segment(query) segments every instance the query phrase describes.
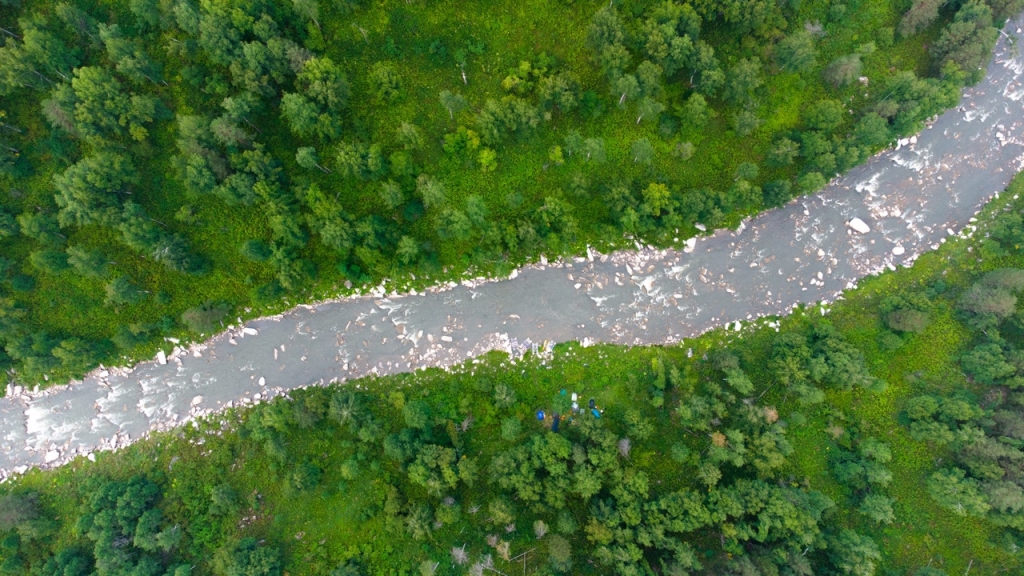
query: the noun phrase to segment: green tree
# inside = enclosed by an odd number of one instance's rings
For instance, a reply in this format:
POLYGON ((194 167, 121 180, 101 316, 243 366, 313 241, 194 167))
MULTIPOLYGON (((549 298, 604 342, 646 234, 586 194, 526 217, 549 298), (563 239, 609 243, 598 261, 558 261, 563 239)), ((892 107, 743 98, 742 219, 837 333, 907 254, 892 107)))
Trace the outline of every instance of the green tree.
POLYGON ((417 400, 405 403, 402 409, 403 418, 407 426, 418 429, 426 429, 431 426, 432 416, 430 407, 426 402, 417 400))
POLYGON ((964 471, 958 468, 935 471, 928 479, 926 485, 929 493, 936 502, 941 506, 960 516, 969 516, 983 517, 989 511, 990 506, 977 480, 967 477, 964 471))
POLYGON ((28 259, 34 267, 43 272, 49 274, 59 274, 70 269, 67 256, 64 252, 56 250, 40 250, 31 252, 28 259))
POLYGON ((570 112, 578 106, 581 98, 581 86, 579 78, 571 72, 560 72, 541 78, 538 84, 537 90, 540 103, 545 107, 556 106, 561 112, 570 112))
POLYGON ((1001 22, 1019 13, 1024 8, 1024 4, 1019 0, 992 0, 987 2, 993 12, 993 16, 996 21, 1001 22))
POLYGON ((139 176, 130 157, 116 152, 100 152, 85 157, 69 167, 64 172, 55 175, 53 179, 56 190, 55 200, 60 208, 59 219, 62 225, 86 225, 96 223, 109 226, 115 224, 119 219, 122 204, 120 195, 130 193, 130 186, 138 182, 139 176))
POLYGON ((861 55, 857 53, 840 57, 833 61, 823 72, 824 79, 836 89, 843 87, 857 80, 861 75, 862 66, 861 55))
POLYGON ((511 416, 506 418, 502 419, 500 433, 502 439, 512 442, 517 439, 521 431, 521 419, 511 416))
POLYGON ((709 107, 705 98, 701 94, 693 93, 687 99, 681 108, 678 109, 680 119, 685 123, 691 127, 698 130, 704 128, 714 115, 714 111, 709 107))
POLYGON ((560 535, 553 535, 548 538, 547 546, 549 563, 554 570, 558 572, 568 572, 572 567, 572 552, 570 543, 566 538, 560 535))
POLYGON ((662 212, 671 205, 671 192, 665 184, 652 182, 644 189, 643 194, 644 202, 643 204, 645 211, 656 217, 661 216, 662 212))
POLYGON ((292 6, 296 13, 301 17, 312 21, 319 30, 320 26, 319 20, 320 18, 320 7, 317 0, 292 0, 292 6))
POLYGON ((634 140, 631 146, 631 153, 634 163, 640 163, 646 165, 650 165, 654 158, 654 148, 648 139, 644 138, 639 138, 641 139, 634 140))
POLYGON ((344 176, 356 178, 361 180, 377 178, 385 173, 386 165, 379 146, 375 144, 368 146, 361 143, 342 143, 337 147, 336 164, 339 170, 344 176))
POLYGON ((449 113, 451 119, 454 119, 454 114, 460 112, 468 107, 468 103, 463 95, 445 90, 439 93, 439 100, 441 104, 449 113))
POLYGON ((828 547, 828 557, 840 574, 855 576, 874 576, 877 564, 881 559, 881 554, 876 544, 871 538, 859 534, 850 529, 842 529, 836 536, 830 539, 828 547))
POLYGON ((396 248, 396 256, 402 264, 409 265, 416 261, 419 256, 420 251, 419 244, 415 239, 409 236, 402 236, 400 239, 396 248))
POLYGON ((297 135, 305 137, 315 134, 324 139, 338 138, 342 133, 341 114, 347 104, 350 92, 349 85, 343 71, 329 57, 315 57, 306 60, 296 78, 296 92, 283 94, 281 102, 281 112, 283 117, 297 135))
POLYGON ((145 298, 146 292, 135 286, 125 276, 118 276, 105 285, 106 294, 105 305, 110 306, 131 305, 139 302, 145 298))
POLYGON ((954 17, 954 21, 945 28, 930 48, 932 55, 939 61, 941 66, 947 63, 954 63, 966 74, 971 82, 975 82, 981 78, 984 72, 983 68, 999 35, 999 30, 993 26, 992 9, 980 0, 970 0, 961 6, 954 17))
POLYGON ((587 162, 592 162, 596 164, 600 164, 606 162, 606 155, 604 141, 602 138, 588 138, 583 143, 581 152, 587 162))
POLYGON ((420 150, 423 146, 423 137, 419 128, 412 124, 404 121, 397 129, 397 136, 398 140, 406 150, 420 150))
MULTIPOLYGON (((408 467, 408 477, 412 483, 421 486, 434 496, 439 496, 443 493, 456 487, 458 483, 458 474, 456 468, 456 454, 454 449, 431 444, 428 444, 420 448, 414 460, 408 467)), ((406 409, 411 405, 407 404, 406 409)))
POLYGON ((842 103, 835 100, 827 99, 822 99, 814 102, 807 107, 804 112, 804 120, 809 128, 826 132, 832 132, 842 124, 846 115, 846 110, 842 103))
POLYGON ((117 24, 108 25, 100 23, 98 27, 98 34, 106 49, 108 57, 114 62, 117 71, 136 84, 143 84, 147 83, 155 84, 163 81, 159 66, 147 54, 141 41, 135 38, 126 37, 117 24))
POLYGON ((30 213, 26 212, 18 216, 17 219, 22 234, 43 244, 49 246, 58 246, 63 244, 66 239, 59 231, 56 219, 41 212, 30 213))
POLYGON ((497 158, 497 154, 492 148, 482 148, 479 153, 477 160, 482 172, 488 173, 489 172, 493 172, 498 167, 497 158))
POLYGON ((14 217, 0 208, 0 238, 3 238, 11 236, 17 233, 19 229, 19 227, 14 217))
POLYGON ((395 210, 403 204, 405 199, 404 194, 400 185, 392 180, 388 180, 382 183, 380 197, 386 207, 390 210, 395 210))
POLYGON ((762 121, 753 110, 748 109, 744 109, 735 114, 732 120, 733 127, 740 136, 746 136, 750 134, 760 127, 762 121))
POLYGON ((763 84, 763 80, 760 60, 756 57, 742 59, 730 70, 725 84, 724 97, 731 102, 738 104, 743 104, 748 102, 752 99, 754 91, 763 84))
POLYGON ((468 239, 472 229, 472 223, 463 211, 450 207, 444 207, 438 215, 436 228, 439 237, 443 239, 451 239, 460 242, 468 239))
POLYGON ((317 106, 312 102, 301 95, 288 93, 282 96, 280 107, 282 117, 294 133, 302 137, 308 137, 319 132, 321 120, 317 106))
POLYGON ((635 124, 639 124, 644 117, 656 121, 665 109, 664 105, 650 97, 646 96, 641 99, 637 106, 637 112, 638 116, 635 124))
POLYGON ((743 162, 738 165, 734 177, 735 180, 740 180, 751 181, 757 178, 759 172, 759 168, 756 164, 749 162, 743 162))
POLYGON ((863 500, 856 510, 860 513, 877 524, 891 524, 895 519, 895 515, 893 509, 894 500, 886 496, 879 494, 868 494, 863 500))
POLYGON ((56 98, 72 107, 71 113, 75 132, 83 137, 99 140, 127 135, 138 141, 143 141, 149 135, 145 125, 155 120, 161 107, 156 97, 136 95, 124 89, 120 82, 104 67, 86 66, 75 69, 69 92, 64 93, 58 92, 56 98))
POLYGON ((426 174, 422 174, 417 178, 416 187, 416 191, 420 196, 423 202, 424 207, 428 209, 442 206, 445 201, 445 187, 441 182, 426 174))
POLYGON ((1017 373, 1017 367, 1007 361, 1000 346, 995 343, 986 343, 977 346, 961 356, 960 361, 963 370, 972 375, 975 380, 984 384, 993 384, 997 381, 1017 373))
POLYGON ((259 545, 255 538, 245 538, 239 541, 230 542, 216 552, 212 563, 217 573, 227 576, 279 576, 282 572, 280 553, 277 549, 259 545))
POLYGON ((778 180, 763 184, 763 202, 765 207, 769 208, 781 206, 788 202, 792 196, 792 183, 788 180, 778 180))
POLYGON ((882 301, 879 308, 886 325, 892 330, 900 332, 911 332, 918 333, 923 331, 930 322, 930 316, 931 304, 923 294, 915 293, 889 296, 882 301))
POLYGON ((296 162, 302 167, 308 169, 318 169, 325 173, 329 173, 332 171, 318 163, 320 162, 319 156, 315 147, 299 147, 296 152, 296 162))
POLYGON ((587 44, 595 53, 600 53, 609 46, 623 43, 625 36, 625 28, 620 19, 617 10, 610 4, 598 11, 592 19, 587 31, 587 44))
POLYGON ((625 74, 620 76, 613 82, 612 93, 617 96, 619 105, 622 106, 628 101, 637 98, 641 93, 640 85, 635 76, 630 74, 625 74))
POLYGON ((796 188, 803 194, 811 194, 825 187, 827 181, 823 175, 819 172, 807 172, 796 179, 796 188))
POLYGON ((939 17, 939 9, 943 4, 942 0, 915 0, 909 9, 902 17, 898 27, 900 35, 906 37, 920 32, 932 24, 939 17))
POLYGON ((779 167, 791 165, 799 154, 799 145, 786 137, 780 137, 772 146, 767 155, 766 160, 769 166, 774 167, 779 167))
POLYGON ((374 95, 378 102, 382 104, 394 102, 401 95, 402 87, 402 81, 394 66, 386 62, 377 62, 372 66, 369 76, 370 85, 374 95))
POLYGON ((857 123, 854 128, 854 136, 859 143, 872 148, 880 146, 887 143, 891 139, 891 135, 888 122, 876 113, 872 112, 863 116, 857 123))
POLYGON ((817 54, 813 38, 806 30, 800 30, 783 38, 774 48, 774 56, 777 64, 784 72, 799 73, 808 71, 815 66, 817 54))

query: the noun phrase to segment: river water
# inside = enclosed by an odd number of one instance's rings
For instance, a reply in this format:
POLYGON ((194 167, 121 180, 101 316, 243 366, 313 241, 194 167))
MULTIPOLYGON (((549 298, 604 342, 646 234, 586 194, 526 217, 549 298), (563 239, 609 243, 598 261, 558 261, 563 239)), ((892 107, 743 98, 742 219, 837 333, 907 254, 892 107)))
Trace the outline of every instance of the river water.
POLYGON ((420 294, 393 295, 378 288, 373 295, 298 307, 281 316, 254 320, 205 342, 127 369, 98 369, 82 381, 33 393, 14 386, 0 402, 0 479, 34 466, 52 467, 96 451, 121 447, 153 430, 166 429, 230 406, 253 403, 298 387, 437 366, 450 366, 495 349, 515 355, 572 340, 626 344, 673 344, 725 324, 734 330, 755 317, 784 314, 800 303, 830 302, 864 276, 907 264, 954 233, 970 234, 970 218, 1024 166, 1024 64, 1007 39, 1021 34, 1019 19, 1006 27, 984 81, 964 93, 961 103, 915 137, 871 159, 813 197, 805 197, 745 222, 739 229, 691 240, 683 251, 642 248, 554 263, 543 262, 517 270, 507 279, 444 285, 420 294))

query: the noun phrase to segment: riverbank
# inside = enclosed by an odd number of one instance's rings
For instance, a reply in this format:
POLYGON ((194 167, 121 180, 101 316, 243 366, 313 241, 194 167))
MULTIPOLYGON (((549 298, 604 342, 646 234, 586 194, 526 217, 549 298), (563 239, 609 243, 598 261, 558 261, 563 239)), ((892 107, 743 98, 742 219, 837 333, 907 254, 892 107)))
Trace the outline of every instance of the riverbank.
MULTIPOLYGON (((586 456, 644 474, 643 497, 686 496, 690 522, 699 523, 699 494, 726 494, 747 482, 770 479, 754 497, 733 501, 732 515, 756 527, 775 514, 789 519, 824 505, 831 512, 790 530, 773 524, 756 543, 729 550, 722 535, 743 531, 691 528, 680 536, 709 574, 723 573, 732 561, 779 559, 764 550, 785 550, 794 531, 822 532, 818 544, 795 547, 816 572, 855 562, 861 574, 914 573, 927 565, 935 574, 997 575, 1020 568, 1020 536, 975 513, 965 514, 935 498, 928 479, 959 460, 955 449, 920 438, 905 417, 911 400, 926 393, 991 404, 1007 387, 968 380, 959 364, 978 339, 964 323, 960 303, 969 287, 993 269, 1024 266, 1024 254, 1012 239, 989 240, 999 223, 1024 212, 1024 178, 1019 178, 977 220, 978 236, 957 239, 923 255, 913 266, 866 278, 823 315, 819 306, 802 307, 787 317, 743 324, 740 330, 717 329, 677 346, 583 346, 575 341, 518 359, 495 353, 455 364, 447 371, 434 369, 356 380, 347 385, 292 390, 292 398, 227 410, 112 453, 95 454, 95 464, 81 458, 55 471, 34 471, 8 484, 16 495, 37 492, 41 516, 56 519, 53 553, 92 537, 71 531, 85 503, 94 502, 100 485, 144 479, 160 489, 149 505, 162 511, 160 529, 176 525, 183 536, 165 557, 209 569, 244 537, 255 538, 279 568, 297 575, 320 574, 341 566, 357 574, 430 568, 429 573, 459 574, 475 562, 510 573, 525 561, 530 572, 549 565, 555 534, 569 542, 574 573, 599 573, 600 527, 620 515, 597 514, 583 484, 586 456), (560 505, 529 506, 526 497, 559 489, 553 465, 530 483, 514 480, 554 460, 563 461, 572 474, 560 505), (912 325, 893 323, 886 313, 891 297, 904 298, 927 312, 912 325), (838 367, 836 375, 813 377, 821 396, 815 403, 795 381, 814 355, 816 373, 838 367), (814 334, 830 339, 789 364, 779 362, 780 350, 814 334), (518 468, 500 464, 502 454, 551 449, 518 468), (744 515, 736 507, 759 507, 773 489, 787 490, 777 506, 744 515), (876 458, 867 481, 856 472, 864 453, 876 458), (551 440, 552 411, 563 413, 559 441, 551 440), (840 544, 847 529, 858 535, 854 549, 840 544), (595 428, 612 435, 599 443, 587 441, 595 428), (782 504, 794 499, 805 504, 792 511, 782 504), (591 421, 590 398, 601 418, 591 421), (564 508, 576 525, 560 520, 564 508), (439 453, 437 461, 418 456, 439 453)), ((593 486, 606 508, 624 509, 623 486, 637 487, 616 475, 593 486)), ((640 544, 642 562, 669 557, 660 541, 640 544)), ((22 553, 35 560, 45 555, 26 546, 22 553)), ((1010 327, 1004 335, 1016 344, 1021 334, 1010 327)), ((662 516, 643 514, 641 527, 662 516)), ((1013 402, 997 405, 1003 418, 1013 402)))
MULTIPOLYGON (((838 179, 822 192, 751 219, 735 231, 722 230, 687 243, 684 250, 637 250, 530 266, 516 271, 511 279, 495 282, 476 281, 405 295, 375 294, 299 307, 281 315, 248 322, 199 345, 175 349, 132 368, 95 370, 84 381, 37 392, 15 391, 0 401, 0 428, 3 432, 0 477, 35 466, 55 466, 98 450, 122 447, 151 431, 170 428, 235 405, 261 401, 294 388, 431 367, 447 367, 495 349, 514 354, 570 340, 624 344, 674 344, 724 324, 737 328, 756 318, 784 314, 796 305, 832 301, 865 276, 911 263, 922 253, 936 248, 951 235, 972 233, 971 218, 1023 165, 1024 64, 1006 38, 1002 38, 983 82, 965 91, 961 104, 938 118, 927 129, 838 179)), ((1008 34, 1019 35, 1016 21, 1007 27, 1008 34)))

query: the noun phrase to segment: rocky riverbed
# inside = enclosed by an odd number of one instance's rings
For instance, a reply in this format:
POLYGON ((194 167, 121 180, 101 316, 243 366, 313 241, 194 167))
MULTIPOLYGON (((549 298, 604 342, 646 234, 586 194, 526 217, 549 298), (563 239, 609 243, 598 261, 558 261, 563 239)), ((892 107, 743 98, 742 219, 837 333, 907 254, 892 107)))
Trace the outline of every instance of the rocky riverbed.
POLYGON ((830 302, 865 276, 912 263, 921 253, 937 248, 949 235, 972 233, 971 218, 1024 167, 1024 62, 1007 40, 1021 35, 1020 20, 1008 24, 984 81, 965 92, 959 106, 934 120, 924 131, 873 158, 812 197, 805 197, 743 223, 739 228, 685 241, 683 251, 646 248, 582 257, 566 262, 541 262, 517 270, 507 279, 480 279, 438 286, 423 293, 391 294, 379 287, 370 295, 298 307, 285 314, 240 324, 200 345, 182 346, 132 368, 94 370, 84 381, 34 392, 12 385, 0 403, 0 480, 34 466, 53 467, 80 456, 94 458, 93 452, 120 448, 152 431, 170 428, 225 408, 259 402, 294 388, 434 366, 450 366, 495 349, 516 355, 571 340, 628 344, 673 344, 724 324, 735 331, 754 318, 784 314, 800 303, 830 302))

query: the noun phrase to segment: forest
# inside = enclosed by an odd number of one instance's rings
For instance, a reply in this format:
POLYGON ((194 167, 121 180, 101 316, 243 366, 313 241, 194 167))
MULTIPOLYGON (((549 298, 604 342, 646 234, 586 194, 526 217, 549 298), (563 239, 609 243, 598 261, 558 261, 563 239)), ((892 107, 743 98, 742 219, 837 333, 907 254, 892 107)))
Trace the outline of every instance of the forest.
POLYGON ((778 321, 767 319, 740 332, 719 329, 679 345, 661 347, 561 344, 551 353, 512 358, 496 351, 447 371, 437 369, 303 389, 255 406, 232 409, 112 451, 49 471, 34 470, 0 486, 0 573, 49 576, 213 574, 217 576, 507 574, 587 574, 785 576, 837 575, 932 576, 1016 574, 1024 568, 1024 309, 1024 177, 1020 177, 978 217, 978 234, 946 243, 908 268, 868 278, 838 303, 805 307, 778 321))
POLYGON ((126 2, 1 0, 0 16, 0 367, 23 385, 65 382, 100 364, 126 364, 152 356, 167 338, 198 338, 221 330, 224 320, 277 312, 292 305, 378 286, 414 287, 471 274, 501 274, 530 259, 647 243, 664 247, 821 188, 825 183, 957 102, 960 88, 979 79, 1004 20, 1024 8, 1023 0, 785 0, 430 2, 331 0, 130 0, 126 2))

